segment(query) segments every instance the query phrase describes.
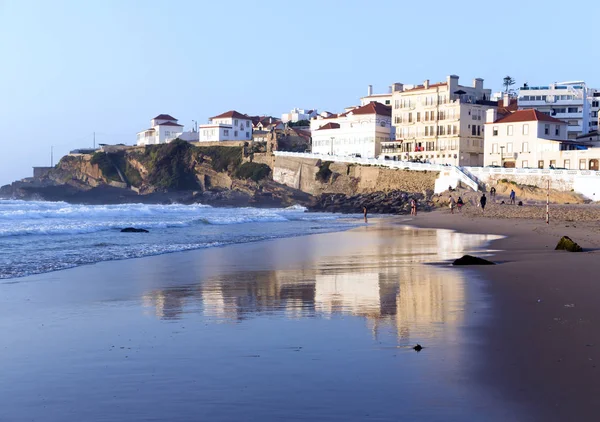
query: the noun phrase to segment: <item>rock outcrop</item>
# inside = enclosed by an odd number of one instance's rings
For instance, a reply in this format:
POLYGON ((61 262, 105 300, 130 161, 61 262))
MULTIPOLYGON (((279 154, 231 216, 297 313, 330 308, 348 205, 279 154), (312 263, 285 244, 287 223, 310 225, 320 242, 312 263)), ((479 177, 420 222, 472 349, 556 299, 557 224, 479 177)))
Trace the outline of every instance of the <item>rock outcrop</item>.
POLYGON ((571 252, 582 252, 582 249, 580 245, 579 245, 570 238, 567 236, 563 236, 558 243, 555 249, 556 250, 565 250, 571 252))
POLYGON ((482 258, 477 257, 469 255, 464 255, 464 256, 460 258, 455 260, 452 265, 458 266, 477 265, 496 265, 495 263, 482 258))
POLYGON ((149 233, 149 231, 145 229, 129 227, 128 228, 124 228, 119 232, 124 233, 149 233))

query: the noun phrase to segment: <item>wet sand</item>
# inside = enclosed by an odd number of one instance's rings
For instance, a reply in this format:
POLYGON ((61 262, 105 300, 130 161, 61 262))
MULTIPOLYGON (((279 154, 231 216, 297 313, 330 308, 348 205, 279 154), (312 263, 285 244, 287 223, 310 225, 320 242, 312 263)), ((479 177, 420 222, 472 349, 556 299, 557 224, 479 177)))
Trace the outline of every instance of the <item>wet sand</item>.
POLYGON ((501 394, 480 380, 480 371, 488 368, 481 338, 492 316, 484 281, 476 275, 443 265, 428 265, 471 253, 482 254, 493 237, 467 235, 441 230, 413 230, 400 225, 397 219, 384 219, 351 231, 261 242, 122 261, 107 262, 0 283, 0 363, 0 420, 35 421, 262 420, 394 421, 535 420, 527 403, 501 394), (411 348, 418 342, 425 347, 419 354, 411 348))
POLYGON ((592 216, 598 213, 598 206, 553 206, 551 212, 553 218, 548 226, 540 216, 536 219, 527 219, 526 215, 540 211, 505 205, 493 205, 485 217, 481 216, 480 210, 474 207, 463 214, 451 215, 448 210, 419 215, 409 223, 422 227, 450 228, 465 233, 486 233, 504 235, 503 239, 492 242, 491 248, 498 249, 491 258, 502 265, 475 268, 470 271, 490 281, 486 286, 492 305, 492 319, 479 331, 486 344, 480 351, 485 363, 479 370, 479 379, 509 401, 536 406, 536 421, 598 420, 600 412, 600 332, 600 223, 592 216), (572 253, 553 250, 562 235, 569 236, 584 248, 584 253, 572 253), (581 217, 588 221, 569 221, 581 217))

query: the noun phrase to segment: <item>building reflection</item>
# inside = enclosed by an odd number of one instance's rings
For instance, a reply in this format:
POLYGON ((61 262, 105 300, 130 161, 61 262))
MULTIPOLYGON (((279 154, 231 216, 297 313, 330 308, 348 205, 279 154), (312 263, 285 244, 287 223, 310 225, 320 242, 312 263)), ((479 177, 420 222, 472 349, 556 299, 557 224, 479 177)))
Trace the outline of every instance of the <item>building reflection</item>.
POLYGON ((355 254, 319 258, 302 269, 266 271, 240 272, 211 278, 194 285, 151 291, 143 297, 144 306, 154 310, 156 317, 167 320, 180 318, 186 313, 200 313, 208 320, 219 323, 238 323, 247 319, 267 315, 289 318, 351 316, 365 318, 365 325, 376 333, 383 326, 393 327, 399 339, 408 340, 413 332, 434 335, 441 330, 448 332, 459 325, 463 319, 466 296, 465 280, 462 271, 423 263, 456 257, 457 253, 479 247, 486 238, 462 235, 448 231, 402 230, 401 234, 367 247, 355 254))

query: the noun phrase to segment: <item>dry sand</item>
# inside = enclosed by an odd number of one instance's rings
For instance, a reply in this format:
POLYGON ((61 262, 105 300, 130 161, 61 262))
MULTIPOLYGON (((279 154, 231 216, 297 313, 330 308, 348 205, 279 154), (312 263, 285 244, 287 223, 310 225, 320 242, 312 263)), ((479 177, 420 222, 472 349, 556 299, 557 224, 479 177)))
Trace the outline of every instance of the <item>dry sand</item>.
POLYGON ((475 273, 490 281, 488 286, 492 304, 492 318, 482 334, 486 340, 482 352, 487 363, 480 372, 484 382, 497 389, 498 395, 523 403, 535 403, 539 409, 541 421, 598 420, 600 412, 600 310, 600 206, 555 206, 551 208, 551 223, 546 225, 540 207, 504 205, 491 205, 483 217, 480 208, 469 207, 461 214, 451 215, 447 209, 419 215, 409 223, 419 227, 448 228, 467 233, 485 233, 506 235, 503 239, 494 241, 491 247, 499 250, 492 259, 501 265, 474 268, 475 273), (562 235, 568 235, 585 249, 583 253, 572 253, 553 250, 562 235))

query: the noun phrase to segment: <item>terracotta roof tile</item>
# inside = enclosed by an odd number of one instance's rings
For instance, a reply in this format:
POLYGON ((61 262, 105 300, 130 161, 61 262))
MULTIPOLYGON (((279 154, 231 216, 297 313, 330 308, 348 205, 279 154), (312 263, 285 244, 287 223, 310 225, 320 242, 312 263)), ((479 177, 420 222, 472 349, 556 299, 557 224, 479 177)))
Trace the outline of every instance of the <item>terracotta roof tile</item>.
POLYGON ((324 130, 335 129, 339 129, 340 127, 341 126, 337 123, 336 123, 330 122, 332 123, 328 123, 316 130, 324 130))
POLYGON ((176 126, 183 127, 183 125, 172 122, 167 122, 158 124, 160 126, 176 126))
POLYGON ((540 112, 534 109, 525 109, 523 110, 518 110, 506 116, 496 120, 494 123, 513 123, 520 122, 537 121, 541 121, 555 123, 561 123, 565 124, 565 122, 540 112))
POLYGON ((244 114, 238 112, 234 110, 229 111, 221 114, 210 118, 211 120, 213 119, 226 118, 235 118, 240 119, 251 120, 251 117, 244 114))
POLYGON ((170 120, 177 121, 179 120, 167 114, 159 114, 158 116, 154 117, 154 119, 161 120, 170 120))
POLYGON ((387 106, 380 103, 372 101, 368 104, 364 106, 356 108, 352 110, 347 113, 344 113, 344 115, 350 114, 357 115, 363 115, 374 114, 386 116, 392 116, 392 111, 391 106, 387 106))

